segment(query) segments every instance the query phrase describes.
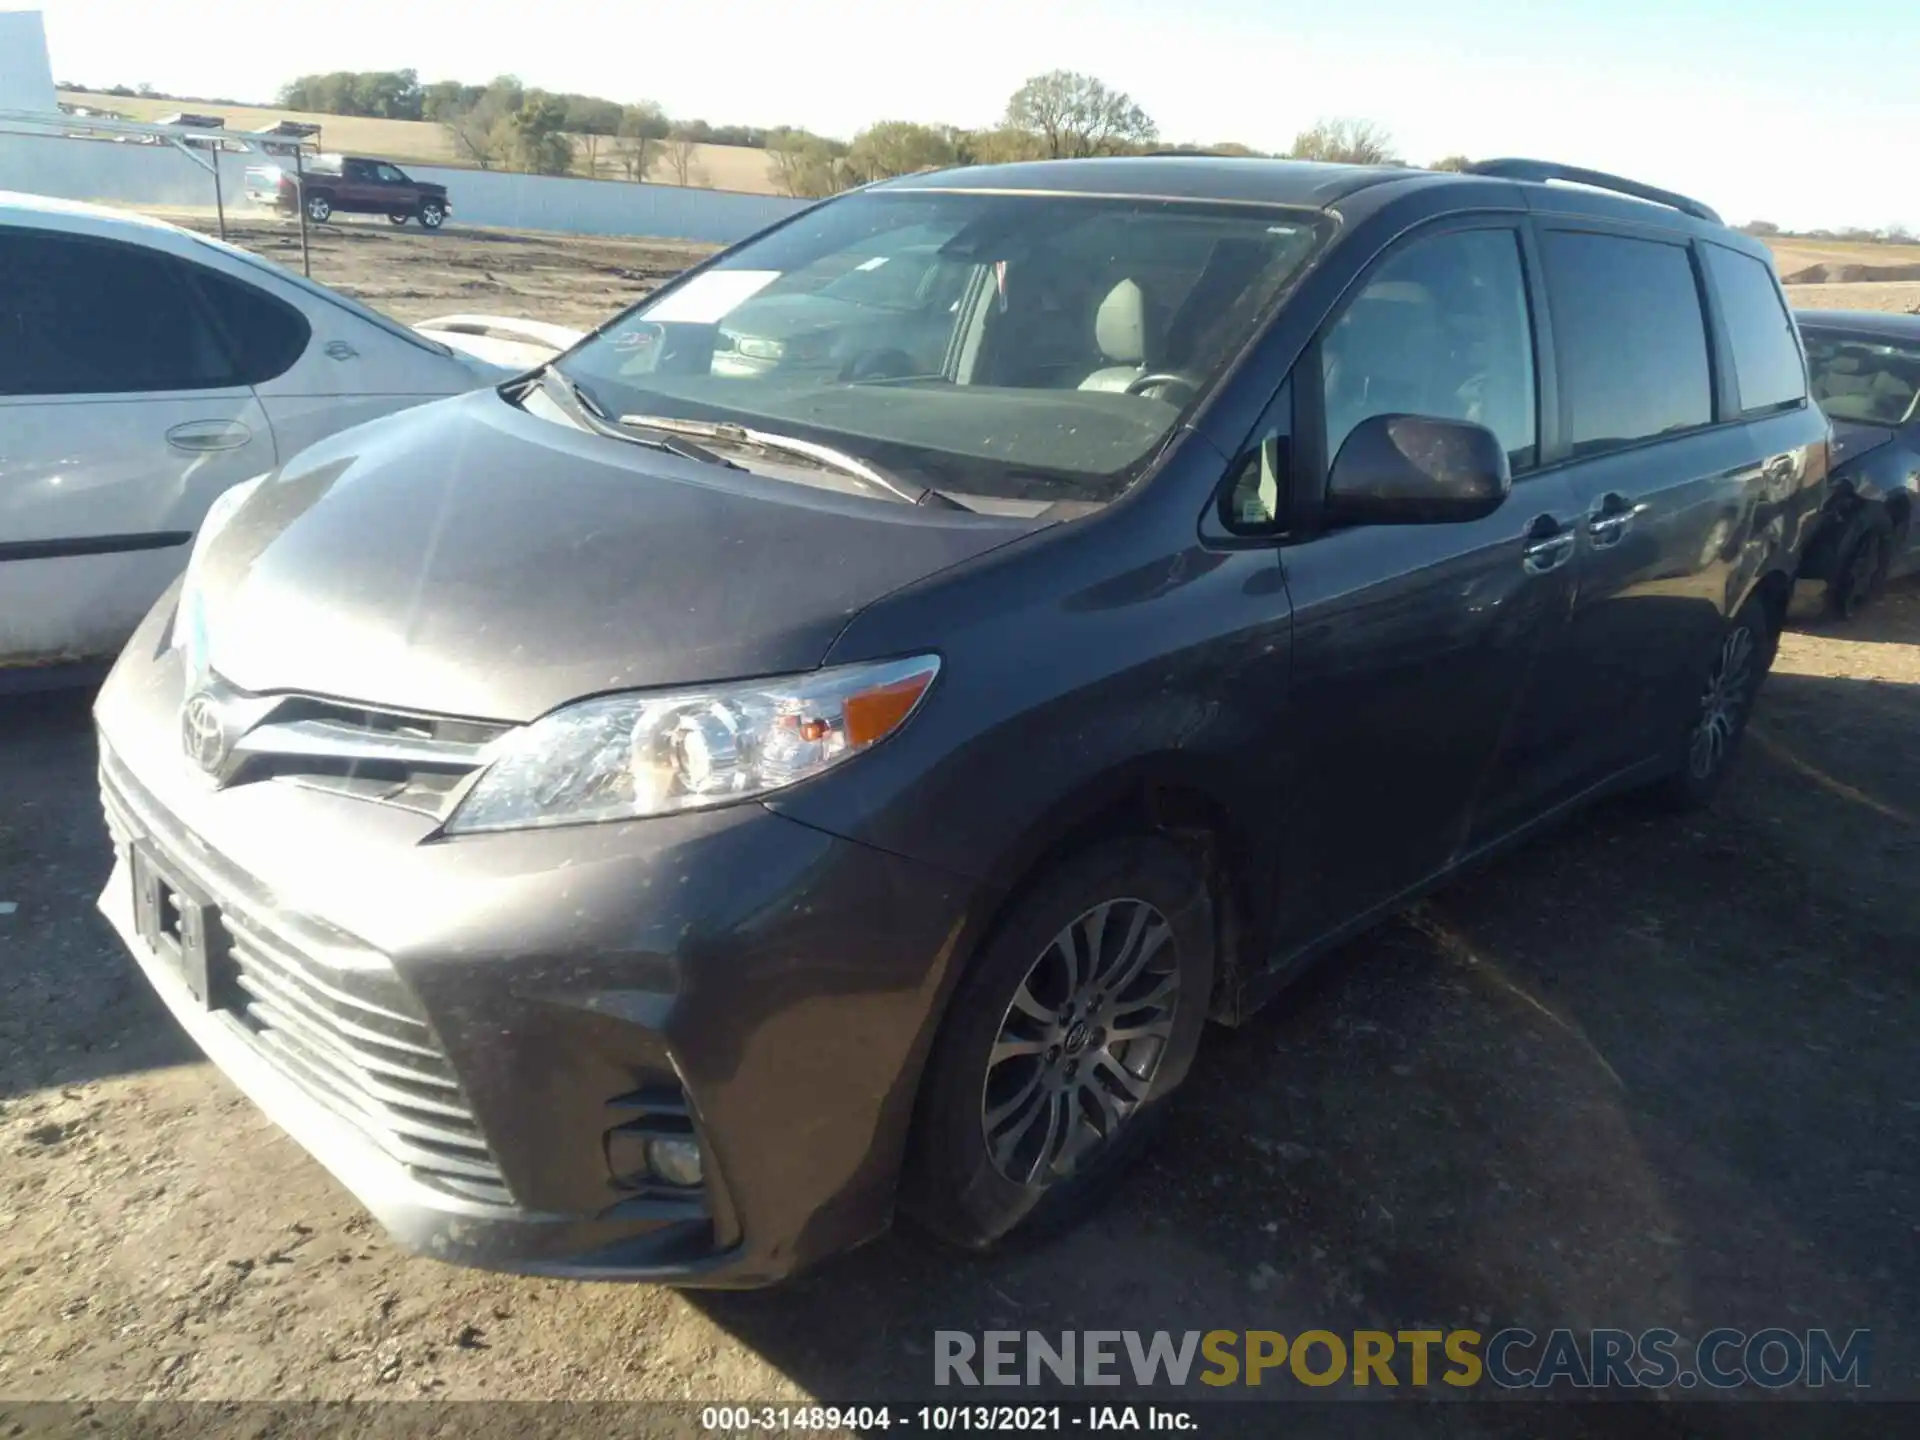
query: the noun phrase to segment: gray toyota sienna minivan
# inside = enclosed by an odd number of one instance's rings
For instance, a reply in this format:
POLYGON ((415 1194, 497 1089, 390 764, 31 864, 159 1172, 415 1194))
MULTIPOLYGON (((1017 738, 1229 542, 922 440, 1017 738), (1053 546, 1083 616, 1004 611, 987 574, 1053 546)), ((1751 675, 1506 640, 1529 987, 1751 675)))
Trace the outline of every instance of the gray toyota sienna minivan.
POLYGON ((118 859, 101 905, 183 1027, 407 1246, 452 1261, 569 1275, 759 1285, 879 1232, 898 1206, 963 1247, 1064 1218, 1106 1193, 1193 1063, 1207 1020, 1237 1024, 1328 947, 1457 871, 1604 793, 1645 785, 1679 805, 1705 802, 1725 774, 1765 671, 1826 474, 1828 436, 1768 254, 1694 201, 1607 176, 1517 160, 1464 173, 1146 156, 912 175, 815 206, 684 274, 536 374, 344 433, 225 496, 97 699, 103 793, 118 859), (901 262, 901 283, 835 284, 901 262))

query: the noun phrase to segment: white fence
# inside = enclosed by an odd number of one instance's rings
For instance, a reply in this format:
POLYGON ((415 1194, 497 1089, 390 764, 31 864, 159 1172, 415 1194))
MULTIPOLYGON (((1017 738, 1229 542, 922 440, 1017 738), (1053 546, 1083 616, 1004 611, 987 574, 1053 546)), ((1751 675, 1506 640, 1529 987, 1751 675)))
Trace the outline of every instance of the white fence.
MULTIPOLYGON (((806 202, 786 198, 669 186, 405 165, 410 176, 447 185, 455 224, 532 229, 579 235, 645 236, 725 243, 735 241, 794 212, 806 202)), ((171 147, 0 133, 0 189, 130 207, 212 206, 212 175, 171 147)), ((221 153, 222 186, 230 213, 245 213, 244 169, 263 162, 260 155, 221 153)))

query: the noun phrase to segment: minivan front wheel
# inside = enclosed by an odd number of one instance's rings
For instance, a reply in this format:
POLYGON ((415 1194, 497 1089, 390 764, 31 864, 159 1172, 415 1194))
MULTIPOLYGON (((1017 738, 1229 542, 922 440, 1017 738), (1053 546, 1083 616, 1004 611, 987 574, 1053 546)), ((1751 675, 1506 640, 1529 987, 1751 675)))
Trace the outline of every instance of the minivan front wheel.
POLYGON ((1777 641, 1767 607, 1757 595, 1749 599, 1725 629, 1719 645, 1704 670, 1678 764, 1662 785, 1662 798, 1678 809, 1696 808, 1709 802, 1723 781, 1741 741, 1758 691, 1771 665, 1777 641))
POLYGON ((911 1145, 904 1195, 907 1210, 942 1239, 969 1249, 985 1249, 1018 1227, 1030 1231, 1071 1220, 1105 1197, 1192 1064, 1207 1010, 1214 965, 1213 910, 1203 869, 1165 839, 1141 835, 1108 842, 1061 865, 1021 900, 962 980, 929 1062, 911 1145))

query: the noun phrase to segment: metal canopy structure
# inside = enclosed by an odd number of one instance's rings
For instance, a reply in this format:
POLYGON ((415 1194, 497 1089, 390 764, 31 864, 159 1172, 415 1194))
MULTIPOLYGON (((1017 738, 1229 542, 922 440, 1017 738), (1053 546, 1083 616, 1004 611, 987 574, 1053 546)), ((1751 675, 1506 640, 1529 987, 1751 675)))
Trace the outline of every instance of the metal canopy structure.
MULTIPOLYGON (((227 237, 219 158, 220 151, 293 159, 296 173, 303 174, 305 157, 318 151, 317 136, 289 132, 316 127, 278 125, 257 132, 229 131, 222 126, 182 124, 157 124, 61 111, 0 110, 0 135, 19 134, 80 141, 138 143, 169 146, 211 175, 220 237, 227 237)), ((311 275, 305 209, 300 207, 302 269, 311 275)))

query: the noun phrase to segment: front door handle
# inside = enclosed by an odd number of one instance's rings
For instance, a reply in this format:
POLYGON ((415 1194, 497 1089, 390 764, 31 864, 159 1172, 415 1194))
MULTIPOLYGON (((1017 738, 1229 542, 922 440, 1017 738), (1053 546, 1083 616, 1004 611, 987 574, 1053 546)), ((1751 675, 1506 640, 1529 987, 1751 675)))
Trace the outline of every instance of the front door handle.
POLYGON ((242 448, 250 442, 253 434, 248 426, 238 421, 202 420, 181 423, 166 431, 167 443, 177 449, 192 452, 216 452, 242 448))
POLYGON ((1634 504, 1616 492, 1609 492, 1598 499, 1590 510, 1587 528, 1592 543, 1595 549, 1609 548, 1619 543, 1629 531, 1637 515, 1647 508, 1644 504, 1634 504))
POLYGON ((1529 575, 1543 575, 1556 569, 1572 557, 1577 539, 1577 532, 1548 515, 1541 515, 1531 523, 1525 537, 1526 543, 1523 552, 1523 568, 1529 575))

